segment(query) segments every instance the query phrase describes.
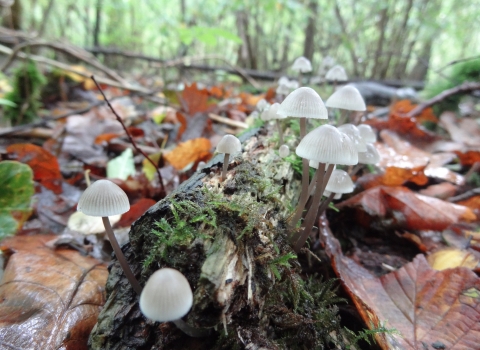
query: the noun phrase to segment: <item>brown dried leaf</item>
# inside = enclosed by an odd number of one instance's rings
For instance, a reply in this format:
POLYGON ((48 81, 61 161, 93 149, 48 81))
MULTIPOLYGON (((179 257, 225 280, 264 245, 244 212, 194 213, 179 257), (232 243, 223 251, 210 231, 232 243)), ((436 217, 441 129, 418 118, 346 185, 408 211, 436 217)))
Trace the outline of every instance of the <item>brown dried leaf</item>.
POLYGON ((164 157, 175 169, 180 170, 185 168, 189 164, 193 162, 204 161, 208 160, 211 156, 210 150, 211 148, 211 144, 209 140, 205 138, 197 138, 179 144, 174 150, 164 155, 164 157))
POLYGON ((413 192, 404 187, 395 187, 379 186, 364 191, 337 205, 337 208, 348 207, 359 207, 364 211, 371 216, 377 216, 381 218, 390 218, 394 220, 397 225, 408 230, 442 230, 453 224, 463 220, 471 221, 476 220, 476 215, 468 208, 463 206, 450 203, 439 199, 421 195, 413 192))
POLYGON ((93 258, 80 255, 77 251, 66 249, 52 250, 44 244, 57 236, 37 235, 35 236, 20 236, 9 238, 3 242, 2 250, 4 254, 13 253, 9 258, 0 289, 0 330, 2 347, 20 349, 87 349, 87 342, 89 334, 105 301, 105 292, 104 288, 108 274, 105 264, 99 262, 93 258))
POLYGON ((400 336, 392 334, 380 334, 376 337, 379 344, 383 349, 403 349, 410 350, 439 348, 448 349, 479 349, 480 327, 480 279, 471 270, 461 267, 437 272, 431 268, 423 255, 419 255, 411 262, 396 271, 378 278, 356 263, 342 254, 338 242, 328 231, 323 229, 321 233, 326 246, 326 252, 331 257, 334 268, 366 324, 378 327, 381 323, 400 332, 400 336))

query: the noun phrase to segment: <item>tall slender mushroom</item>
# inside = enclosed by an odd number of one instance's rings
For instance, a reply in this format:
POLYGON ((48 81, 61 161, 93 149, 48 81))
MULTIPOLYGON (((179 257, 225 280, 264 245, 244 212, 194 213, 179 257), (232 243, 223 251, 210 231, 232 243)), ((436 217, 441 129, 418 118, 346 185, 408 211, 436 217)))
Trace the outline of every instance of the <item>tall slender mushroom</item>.
POLYGON ((224 153, 224 159, 221 180, 223 181, 225 180, 228 167, 229 159, 230 154, 235 154, 241 151, 241 143, 238 138, 233 135, 227 134, 221 139, 217 146, 216 151, 219 153, 224 153))
POLYGON ((283 132, 282 127, 280 121, 280 119, 284 119, 287 117, 286 116, 278 114, 278 109, 280 108, 280 104, 278 103, 273 103, 269 108, 263 111, 261 115, 261 119, 265 121, 275 120, 276 122, 277 127, 279 135, 279 145, 283 145, 283 132))
POLYGON ((127 196, 123 190, 116 184, 108 180, 98 180, 86 189, 80 198, 77 206, 77 210, 83 212, 85 215, 101 217, 108 237, 110 241, 116 256, 128 280, 137 294, 141 294, 142 288, 132 272, 115 236, 108 217, 125 213, 130 209, 129 201, 127 196))
MULTIPOLYGON (((300 87, 289 94, 279 107, 277 114, 290 117, 300 118, 300 140, 302 140, 306 134, 307 124, 307 118, 328 120, 328 112, 320 96, 312 89, 308 87, 300 87)), ((302 158, 302 187, 301 194, 299 198, 299 203, 305 202, 308 197, 309 171, 308 159, 302 158)))
POLYGON ((189 325, 184 321, 181 318, 187 314, 191 308, 193 303, 193 294, 187 278, 179 271, 171 268, 163 268, 153 273, 148 280, 141 294, 139 302, 140 309, 144 316, 154 321, 161 322, 172 322, 181 330, 186 334, 192 337, 202 337, 209 335, 209 330, 196 328, 189 325))
MULTIPOLYGON (((347 113, 351 113, 351 111, 360 111, 362 112, 366 110, 366 105, 362 96, 358 90, 353 85, 347 85, 340 88, 336 91, 329 97, 325 103, 326 106, 332 108, 336 108, 347 111, 347 113)), ((347 116, 343 113, 338 124, 342 124, 347 116)))
MULTIPOLYGON (((294 245, 294 249, 297 253, 305 243, 313 228, 323 193, 333 170, 335 164, 354 165, 358 163, 358 153, 350 137, 328 124, 314 130, 304 138, 309 144, 318 146, 317 150, 311 159, 320 163, 316 173, 316 180, 317 184, 310 208, 307 213, 303 224, 304 228, 298 239, 294 245), (316 130, 324 127, 330 127, 328 131, 330 138, 333 142, 329 144, 326 143, 322 144, 322 139, 318 140, 318 135, 316 130), (325 172, 326 163, 330 163, 325 172)), ((299 152, 303 153, 302 148, 299 152)), ((303 143, 303 139, 299 146, 303 143)), ((297 154, 299 153, 297 146, 297 154)))

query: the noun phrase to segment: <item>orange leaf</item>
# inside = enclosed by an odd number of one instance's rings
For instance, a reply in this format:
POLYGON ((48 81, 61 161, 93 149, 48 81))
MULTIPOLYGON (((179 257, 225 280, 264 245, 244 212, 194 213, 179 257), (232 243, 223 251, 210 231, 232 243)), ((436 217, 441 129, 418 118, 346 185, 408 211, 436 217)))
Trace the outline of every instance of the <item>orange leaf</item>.
POLYGON ((211 155, 210 153, 211 145, 210 141, 205 138, 197 138, 181 143, 172 151, 164 155, 164 157, 175 169, 179 170, 183 169, 188 165, 193 162, 197 162, 201 160, 209 159, 211 155))
POLYGON ((181 124, 177 135, 177 140, 181 140, 180 139, 182 135, 185 131, 187 127, 187 121, 185 117, 182 112, 177 112, 176 114, 176 118, 179 123, 181 124))
POLYGON ((131 226, 133 222, 143 215, 148 209, 157 202, 153 200, 148 198, 142 198, 131 206, 129 211, 123 214, 118 224, 119 227, 126 227, 131 226))
POLYGON ((12 254, 8 260, 0 290, 0 331, 2 335, 2 348, 22 349, 29 348, 42 349, 86 349, 89 335, 105 302, 105 285, 108 274, 105 264, 70 249, 52 249, 46 246, 46 242, 57 237, 52 235, 36 235, 34 236, 18 236, 7 239, 3 243, 2 252, 8 255, 12 254))
POLYGON ((198 84, 194 83, 190 85, 186 85, 182 93, 181 98, 184 105, 189 116, 193 116, 197 113, 199 113, 207 111, 209 107, 208 104, 208 91, 205 89, 198 89, 197 85, 198 84))
POLYGON ((107 143, 111 140, 116 138, 121 135, 117 133, 107 133, 99 135, 95 138, 95 139, 94 143, 98 145, 105 143, 103 142, 107 143))
POLYGON ((458 156, 460 160, 460 163, 464 166, 471 166, 478 162, 480 162, 480 151, 470 150, 465 152, 455 151, 455 152, 458 156))
POLYGON ((44 186, 57 194, 62 193, 62 185, 61 183, 63 179, 60 170, 57 158, 41 147, 31 144, 14 144, 7 147, 7 152, 12 154, 15 159, 30 166, 34 173, 34 180, 39 182, 44 186))

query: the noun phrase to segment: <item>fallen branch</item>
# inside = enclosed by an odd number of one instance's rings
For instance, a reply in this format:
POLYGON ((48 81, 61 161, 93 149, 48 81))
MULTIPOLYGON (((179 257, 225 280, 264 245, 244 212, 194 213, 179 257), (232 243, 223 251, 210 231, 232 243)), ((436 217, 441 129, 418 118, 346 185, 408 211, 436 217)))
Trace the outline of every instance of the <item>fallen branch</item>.
POLYGON ((14 47, 12 52, 7 60, 4 64, 0 69, 3 72, 5 72, 17 56, 23 49, 35 47, 47 47, 60 52, 64 53, 84 62, 92 66, 105 74, 112 79, 124 85, 129 83, 114 71, 106 67, 102 64, 92 55, 86 51, 80 48, 76 47, 69 47, 68 45, 52 43, 40 41, 33 41, 31 42, 24 42, 14 47))
MULTIPOLYGON (((29 55, 22 52, 18 52, 17 57, 24 59, 29 59, 39 63, 42 63, 48 65, 67 71, 77 74, 86 78, 90 78, 91 73, 87 73, 77 70, 66 64, 50 59, 36 55, 29 55)), ((122 84, 107 78, 102 77, 98 77, 97 80, 99 83, 111 86, 130 91, 150 95, 155 93, 151 91, 142 87, 136 86, 129 84, 122 84)), ((13 50, 5 46, 0 45, 0 52, 8 55, 12 54, 13 50)))
POLYGON ((414 117, 420 114, 426 109, 446 99, 451 96, 458 94, 464 94, 469 93, 476 90, 480 90, 480 83, 470 82, 465 82, 465 83, 450 89, 444 91, 431 99, 420 104, 406 115, 408 117, 414 117))
POLYGON ((211 113, 209 113, 208 116, 211 119, 217 122, 222 123, 229 126, 237 128, 246 129, 248 128, 248 124, 245 123, 240 121, 237 121, 227 118, 211 113))

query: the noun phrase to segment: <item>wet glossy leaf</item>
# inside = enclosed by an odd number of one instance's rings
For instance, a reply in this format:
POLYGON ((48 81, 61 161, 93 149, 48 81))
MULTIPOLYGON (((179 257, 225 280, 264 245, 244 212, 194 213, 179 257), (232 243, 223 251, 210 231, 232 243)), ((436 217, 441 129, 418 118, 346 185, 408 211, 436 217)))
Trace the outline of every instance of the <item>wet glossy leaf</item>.
POLYGON ((424 256, 420 254, 411 262, 396 271, 378 278, 346 256, 341 253, 339 244, 326 229, 321 235, 326 245, 326 251, 332 260, 334 268, 366 324, 377 327, 381 324, 397 330, 400 334, 379 334, 376 338, 382 349, 404 349, 408 350, 433 349, 432 344, 441 345, 446 349, 477 349, 480 332, 480 278, 468 268, 461 267, 440 271, 436 271, 429 266, 424 256))
POLYGON ((53 250, 45 245, 47 241, 54 239, 57 236, 37 235, 9 238, 3 242, 2 252, 10 255, 0 289, 0 336, 2 340, 2 348, 27 349, 87 349, 87 342, 89 334, 105 301, 105 285, 108 273, 105 265, 92 258, 80 255, 77 251, 66 249, 53 250))
POLYGON ((131 226, 133 222, 143 215, 148 209, 157 202, 153 200, 148 198, 142 198, 131 206, 129 211, 123 214, 118 224, 118 226, 122 227, 126 227, 131 226))
POLYGON ((475 255, 468 251, 455 248, 447 248, 435 252, 431 254, 427 257, 428 262, 433 269, 440 271, 451 268, 460 267, 465 267, 470 269, 474 269, 478 266, 479 262, 478 258, 475 255))
POLYGON ((357 207, 371 216, 383 219, 391 219, 397 225, 408 230, 442 230, 453 224, 463 220, 471 221, 476 220, 475 214, 468 208, 463 206, 450 203, 436 198, 425 196, 415 193, 404 187, 395 187, 379 186, 367 190, 335 206, 340 209, 344 207, 357 207))
POLYGON ((23 223, 31 215, 31 199, 34 194, 33 173, 29 166, 15 161, 2 161, 0 165, 0 238, 5 236, 14 234, 23 223))
POLYGON ((62 191, 61 183, 63 179, 60 170, 58 162, 56 157, 41 147, 31 144, 15 144, 7 147, 7 152, 18 161, 29 165, 33 172, 34 176, 34 180, 40 182, 42 185, 58 194, 62 191))

